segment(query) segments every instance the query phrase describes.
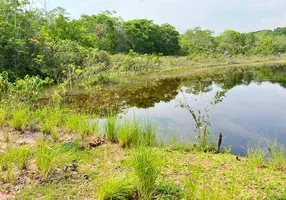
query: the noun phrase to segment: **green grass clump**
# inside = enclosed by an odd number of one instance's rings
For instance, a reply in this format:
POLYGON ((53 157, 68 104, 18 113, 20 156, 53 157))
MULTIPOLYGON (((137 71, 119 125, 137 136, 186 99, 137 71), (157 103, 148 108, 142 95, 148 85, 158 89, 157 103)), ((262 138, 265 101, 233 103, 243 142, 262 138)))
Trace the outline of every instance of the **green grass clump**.
POLYGON ((249 164, 255 167, 261 167, 265 166, 265 159, 267 154, 267 150, 263 149, 258 145, 256 145, 252 146, 248 145, 247 150, 247 155, 249 164))
POLYGON ((7 115, 7 110, 5 109, 0 107, 0 128, 2 126, 6 119, 7 115))
POLYGON ((38 111, 39 118, 40 124, 40 129, 44 134, 48 134, 57 135, 58 133, 57 127, 63 124, 64 122, 64 116, 62 112, 60 110, 47 107, 44 108, 38 111))
POLYGON ((111 142, 116 143, 118 142, 118 136, 116 128, 116 124, 117 118, 116 116, 109 116, 106 120, 105 126, 104 127, 104 131, 105 129, 104 135, 107 139, 108 140, 111 142))
POLYGON ((124 148, 134 146, 132 147, 143 146, 154 146, 156 143, 157 130, 149 121, 146 123, 143 121, 139 121, 135 119, 131 121, 132 120, 125 119, 118 129, 118 138, 120 146, 124 148))
POLYGON ((60 156, 58 151, 56 150, 58 149, 53 148, 43 141, 41 141, 37 143, 37 147, 35 156, 37 169, 39 170, 43 178, 43 179, 47 179, 48 176, 50 172, 51 172, 55 169, 57 165, 60 160, 60 156))
POLYGON ((27 148, 28 147, 22 146, 18 147, 8 146, 5 150, 1 155, 0 164, 2 171, 4 171, 14 166, 20 171, 27 169, 29 158, 30 160, 31 152, 32 154, 31 149, 27 148))
POLYGON ((51 145, 46 142, 46 141, 42 140, 37 142, 36 152, 35 153, 35 157, 36 165, 38 170, 41 174, 43 179, 46 180, 48 179, 50 174, 57 168, 58 168, 62 169, 66 167, 68 163, 69 163, 76 157, 74 157, 76 149, 74 145, 68 144, 60 144, 62 143, 51 145))
POLYGON ((158 186, 158 190, 156 196, 158 200, 179 200, 183 199, 183 194, 182 190, 180 186, 172 183, 170 182, 164 181, 158 186))
POLYGON ((27 127, 29 123, 29 109, 25 107, 18 107, 11 111, 12 116, 9 122, 11 127, 18 131, 24 131, 27 127))
POLYGON ((65 126, 68 131, 71 131, 77 133, 81 139, 86 139, 87 137, 88 136, 94 134, 92 135, 97 135, 98 131, 98 123, 96 122, 92 122, 92 120, 88 117, 84 115, 82 115, 78 113, 68 113, 70 114, 66 115, 66 122, 65 126))
POLYGON ((140 140, 141 145, 146 146, 152 146, 156 145, 157 129, 157 128, 153 126, 153 124, 149 121, 147 121, 142 124, 143 128, 142 128, 143 130, 141 135, 140 136, 141 139, 140 140))
POLYGON ((122 148, 130 147, 134 139, 133 130, 134 124, 133 124, 128 120, 124 120, 120 125, 118 129, 118 137, 119 143, 122 148))
POLYGON ((151 199, 156 191, 157 187, 156 185, 156 181, 159 175, 161 170, 160 165, 160 159, 157 154, 156 154, 149 148, 143 147, 141 147, 135 150, 135 160, 134 164, 135 170, 135 174, 138 179, 138 183, 137 188, 139 196, 139 198, 144 200, 151 199))
POLYGON ((279 145, 277 141, 277 140, 272 144, 268 144, 268 149, 270 152, 270 165, 273 166, 274 169, 285 170, 286 170, 286 147, 283 145, 279 145))
POLYGON ((99 190, 99 196, 101 200, 122 200, 131 199, 134 193, 134 187, 128 180, 120 178, 112 178, 102 183, 99 190))

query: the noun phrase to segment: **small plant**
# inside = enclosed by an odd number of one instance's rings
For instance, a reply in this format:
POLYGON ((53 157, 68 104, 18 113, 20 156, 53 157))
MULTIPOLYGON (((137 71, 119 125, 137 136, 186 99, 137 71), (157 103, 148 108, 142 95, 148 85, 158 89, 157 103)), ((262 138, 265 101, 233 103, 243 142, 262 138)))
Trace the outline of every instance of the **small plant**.
POLYGON ((138 184, 137 188, 139 196, 139 198, 144 200, 151 199, 152 199, 153 196, 157 188, 156 183, 156 181, 159 175, 161 170, 159 160, 160 162, 160 158, 150 149, 145 147, 139 147, 135 152, 135 175, 137 176, 138 180, 138 184))
POLYGON ((5 122, 7 115, 7 110, 0 107, 0 127, 2 127, 4 122, 5 122))
POLYGON ((11 114, 12 114, 12 117, 9 122, 12 128, 13 127, 15 130, 20 131, 24 131, 28 125, 29 123, 29 115, 28 108, 22 107, 18 107, 13 110, 11 114))
POLYGON ((105 131, 104 136, 110 141, 114 143, 117 143, 118 141, 118 137, 117 133, 116 126, 117 117, 115 116, 109 116, 106 121, 104 128, 105 131))
POLYGON ((148 121, 142 124, 143 128, 142 127, 143 131, 141 134, 141 142, 140 140, 141 145, 146 146, 152 146, 156 145, 157 130, 156 127, 154 127, 150 121, 148 121))
POLYGON ((22 171, 27 168, 29 159, 31 155, 31 150, 28 148, 24 146, 17 147, 9 146, 8 146, 3 153, 2 153, 0 162, 2 170, 8 169, 9 167, 13 168, 13 166, 16 166, 19 171, 22 171))
POLYGON ((170 182, 164 182, 160 184, 159 183, 158 190, 156 196, 160 198, 156 198, 158 199, 171 200, 179 200, 183 199, 183 193, 181 187, 170 182))
POLYGON ((132 142, 132 132, 131 127, 132 127, 130 122, 127 120, 126 120, 121 124, 120 125, 118 131, 118 137, 119 143, 122 148, 130 147, 132 142))
POLYGON ((7 170, 5 174, 5 176, 3 176, 2 181, 6 183, 16 184, 15 183, 17 178, 16 174, 12 165, 9 165, 7 168, 7 170))
POLYGON ((59 156, 57 151, 51 147, 46 143, 44 141, 40 141, 39 143, 38 141, 35 157, 36 161, 36 165, 39 171, 40 171, 43 178, 43 179, 47 179, 48 176, 50 172, 52 172, 55 168, 57 164, 59 156))
POLYGON ((7 143, 10 142, 10 135, 9 131, 8 131, 4 129, 5 130, 2 130, 3 141, 7 143))
POLYGON ((285 170, 286 168, 286 147, 283 145, 279 145, 277 140, 275 140, 272 144, 268 142, 268 149, 270 153, 270 165, 274 167, 276 169, 285 170))
POLYGON ((120 178, 112 178, 102 183, 99 190, 99 196, 101 200, 122 200, 131 199, 133 196, 134 192, 134 188, 133 186, 128 180, 120 178))
POLYGON ((210 120, 210 116, 214 107, 219 103, 222 102, 226 92, 224 91, 218 91, 211 101, 210 103, 211 107, 211 108, 206 107, 205 109, 204 107, 204 111, 198 110, 197 111, 192 107, 189 104, 183 92, 182 91, 183 97, 183 101, 179 101, 179 102, 178 106, 185 109, 189 111, 195 123, 195 128, 194 130, 197 134, 196 138, 198 143, 198 149, 200 149, 204 151, 208 150, 209 136, 211 134, 210 125, 211 125, 210 120))
POLYGON ((263 167, 265 164, 265 158, 267 154, 267 150, 263 149, 258 145, 254 145, 252 146, 248 145, 247 150, 247 154, 248 160, 250 164, 256 167, 263 167))
POLYGON ((87 137, 88 136, 90 135, 92 131, 90 126, 89 121, 86 117, 81 117, 81 119, 78 124, 77 128, 77 132, 79 135, 81 139, 85 140, 87 137))

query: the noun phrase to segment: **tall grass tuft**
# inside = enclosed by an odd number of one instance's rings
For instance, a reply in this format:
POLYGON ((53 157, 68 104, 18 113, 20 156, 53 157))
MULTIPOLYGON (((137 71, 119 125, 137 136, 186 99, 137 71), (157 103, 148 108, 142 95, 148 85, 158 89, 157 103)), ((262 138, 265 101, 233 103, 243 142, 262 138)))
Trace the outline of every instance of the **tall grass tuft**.
POLYGON ((265 164, 265 159, 267 154, 267 150, 263 149, 258 145, 254 145, 252 146, 248 145, 247 150, 247 155, 249 164, 256 167, 263 167, 265 164))
POLYGON ((0 107, 0 128, 2 126, 5 121, 7 117, 7 113, 8 113, 6 109, 0 107))
POLYGON ((0 163, 1 169, 4 170, 11 168, 13 168, 13 166, 17 167, 18 170, 22 172, 23 170, 27 168, 29 159, 30 159, 31 153, 31 149, 27 148, 28 147, 22 146, 18 147, 8 146, 2 154, 1 156, 0 163))
POLYGON ((268 141, 268 149, 270 152, 270 165, 274 167, 273 168, 280 170, 286 170, 286 147, 283 145, 278 144, 278 142, 276 139, 273 143, 269 143, 268 141))
POLYGON ((144 121, 142 124, 142 133, 140 137, 141 138, 140 141, 141 145, 146 146, 155 146, 156 144, 157 131, 157 127, 153 126, 154 125, 150 122, 152 121, 144 121))
POLYGON ((49 174, 50 173, 54 170, 56 166, 59 159, 58 151, 57 151, 51 147, 44 141, 40 141, 37 143, 37 147, 35 157, 37 169, 39 170, 41 174, 43 179, 47 179, 49 174))
POLYGON ((131 199, 133 196, 134 192, 134 188, 133 186, 128 180, 120 178, 112 178, 102 183, 99 190, 99 198, 102 200, 122 200, 131 199))
POLYGON ((11 127, 18 131, 24 131, 28 125, 29 123, 29 109, 25 107, 20 107, 22 106, 18 107, 13 110, 12 111, 12 116, 9 122, 11 127))
POLYGON ((151 199, 152 199, 153 196, 157 188, 156 183, 156 181, 159 175, 161 170, 159 160, 160 162, 160 159, 157 154, 154 153, 150 148, 140 147, 135 151, 135 164, 134 162, 135 170, 135 175, 137 176, 138 180, 138 184, 137 188, 139 196, 139 198, 144 200, 151 199))
POLYGON ((156 145, 156 142, 157 130, 152 124, 150 121, 144 122, 146 121, 141 121, 135 120, 137 119, 131 120, 125 119, 118 129, 118 137, 120 146, 124 148, 134 146, 132 147, 143 146, 152 146, 156 145))
POLYGON ((117 143, 118 141, 118 137, 117 133, 116 126, 117 117, 115 116, 109 116, 106 121, 104 128, 104 131, 105 129, 104 135, 107 139, 108 140, 114 143, 117 143))

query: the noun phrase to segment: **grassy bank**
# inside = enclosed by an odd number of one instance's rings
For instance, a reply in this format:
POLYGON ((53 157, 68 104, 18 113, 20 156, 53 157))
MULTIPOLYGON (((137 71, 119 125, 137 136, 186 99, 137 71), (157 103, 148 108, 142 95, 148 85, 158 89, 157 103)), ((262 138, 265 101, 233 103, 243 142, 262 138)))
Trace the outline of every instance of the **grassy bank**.
POLYGON ((1 175, 0 184, 0 198, 29 199, 154 199, 282 199, 286 198, 286 148, 276 144, 270 145, 265 150, 255 147, 248 147, 248 158, 237 157, 227 153, 216 154, 211 151, 207 153, 201 152, 196 149, 196 145, 192 144, 182 146, 174 142, 165 147, 161 146, 157 136, 156 127, 149 122, 134 120, 120 120, 114 117, 110 117, 100 126, 95 116, 75 113, 71 111, 46 107, 41 109, 36 109, 22 105, 18 107, 9 107, 1 107, 0 156, 1 175), (98 140, 102 141, 98 145, 94 145, 98 140))
MULTIPOLYGON (((253 59, 246 61, 242 58, 227 64, 211 62, 208 66, 201 61, 192 61, 182 57, 178 58, 160 57, 154 56, 148 71, 144 71, 128 69, 126 74, 114 67, 110 69, 111 75, 106 77, 99 73, 101 79, 86 72, 80 72, 76 79, 72 78, 61 84, 45 90, 44 85, 49 84, 50 80, 43 81, 36 77, 27 77, 10 84, 1 73, 0 134, 0 199, 138 199, 286 199, 286 148, 275 142, 268 142, 266 149, 262 149, 258 146, 248 146, 247 157, 237 157, 224 151, 219 154, 215 154, 211 144, 200 144, 196 143, 181 145, 173 141, 163 147, 158 136, 156 126, 150 122, 133 119, 123 119, 110 115, 111 111, 117 111, 123 106, 151 107, 157 101, 168 101, 177 95, 177 90, 186 85, 194 86, 194 92, 215 81, 222 84, 227 91, 241 81, 250 81, 254 77, 259 81, 273 77, 284 71, 273 70, 285 65, 285 61, 274 58, 264 58, 258 62, 253 59), (96 86, 87 81, 88 89, 81 84, 85 77, 96 78, 96 86), (155 59, 165 59, 160 64, 160 68, 150 68, 155 59), (101 115, 109 116, 104 120, 100 119, 101 115), (115 76, 119 81, 111 81, 115 76)), ((139 66, 145 66, 139 61, 149 58, 147 55, 133 58, 139 66)), ((126 55, 115 56, 111 59, 131 58, 126 55)), ((278 76, 270 81, 286 81, 278 76)))

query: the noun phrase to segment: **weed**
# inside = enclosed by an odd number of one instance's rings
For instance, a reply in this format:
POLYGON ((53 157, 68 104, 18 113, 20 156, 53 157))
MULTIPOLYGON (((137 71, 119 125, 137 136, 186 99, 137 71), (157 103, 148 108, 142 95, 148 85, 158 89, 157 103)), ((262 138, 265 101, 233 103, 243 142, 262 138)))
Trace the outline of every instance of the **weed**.
POLYGON ((50 172, 54 170, 57 164, 59 156, 57 151, 51 147, 46 143, 43 141, 41 141, 37 143, 37 147, 35 156, 36 162, 37 167, 39 171, 40 171, 43 178, 43 179, 47 179, 48 176, 50 172))
POLYGON ((249 164, 256 167, 263 167, 265 164, 265 159, 267 154, 267 150, 263 149, 258 145, 254 145, 252 146, 248 145, 247 150, 247 155, 249 164))
POLYGON ((0 164, 3 171, 8 169, 10 168, 8 167, 13 168, 13 166, 17 167, 18 170, 21 171, 27 168, 29 159, 31 155, 31 150, 28 148, 24 146, 17 147, 9 146, 8 146, 2 154, 1 157, 3 159, 0 159, 0 164))
POLYGON ((5 109, 0 107, 0 128, 2 126, 6 119, 7 115, 7 110, 5 109))
MULTIPOLYGON (((209 137, 211 133, 210 128, 209 128, 211 124, 210 121, 210 116, 212 112, 212 111, 217 104, 223 101, 223 99, 225 96, 226 91, 218 91, 214 97, 212 99, 210 103, 212 107, 210 108, 206 107, 205 106, 204 111, 198 110, 197 111, 192 107, 189 104, 183 92, 182 93, 183 97, 183 101, 179 101, 178 107, 180 107, 186 109, 191 115, 195 123, 195 128, 194 130, 197 134, 196 138, 198 143, 197 147, 203 151, 209 151, 208 147, 209 145, 209 137)), ((200 79, 200 78, 201 77, 197 78, 200 79)))
POLYGON ((18 131, 24 131, 28 125, 29 121, 29 109, 25 107, 18 107, 13 110, 12 111, 12 117, 9 122, 12 128, 13 128, 18 131))
POLYGON ((110 141, 114 143, 117 143, 118 141, 118 137, 116 129, 116 125, 117 117, 115 116, 109 116, 106 121, 104 128, 105 132, 104 133, 105 137, 110 141))
POLYGON ((156 193, 157 199, 166 200, 179 200, 183 199, 183 194, 182 190, 179 186, 174 184, 170 182, 164 182, 160 184, 159 183, 157 194, 156 193))
POLYGON ((268 142, 268 149, 270 152, 270 165, 274 167, 276 169, 285 170, 286 168, 286 149, 284 145, 279 145, 277 140, 275 140, 272 144, 268 142))
POLYGON ((138 180, 138 184, 137 188, 139 196, 139 198, 144 200, 151 199, 153 196, 157 188, 156 183, 156 181, 159 175, 161 170, 158 155, 155 154, 151 149, 144 147, 139 147, 135 152, 135 175, 137 176, 138 180))
POLYGON ((157 128, 152 125, 151 121, 147 121, 142 124, 143 126, 143 131, 141 135, 141 142, 140 140, 141 145, 146 146, 152 146, 156 145, 157 129, 157 128))
POLYGON ((7 143, 10 141, 10 135, 9 131, 8 131, 4 129, 5 130, 2 130, 3 141, 7 143))
POLYGON ((156 145, 157 129, 155 128, 154 127, 150 121, 145 122, 141 121, 139 121, 134 118, 134 120, 130 121, 132 120, 125 119, 118 129, 118 139, 121 147, 126 147, 135 146, 133 147, 140 146, 152 146, 156 145))
POLYGON ((37 146, 35 156, 36 164, 37 168, 40 172, 44 180, 47 180, 49 176, 56 168, 60 168, 62 169, 74 158, 73 155, 75 148, 74 150, 74 145, 64 144, 57 144, 53 146, 49 145, 46 141, 42 140, 38 141, 37 142, 37 146))
POLYGON ((99 195, 100 199, 105 200, 122 200, 131 199, 134 193, 134 187, 128 180, 120 178, 112 178, 102 183, 99 190, 99 195))

